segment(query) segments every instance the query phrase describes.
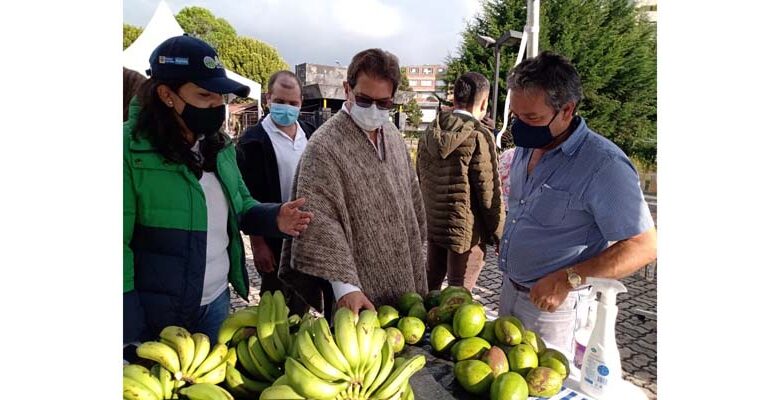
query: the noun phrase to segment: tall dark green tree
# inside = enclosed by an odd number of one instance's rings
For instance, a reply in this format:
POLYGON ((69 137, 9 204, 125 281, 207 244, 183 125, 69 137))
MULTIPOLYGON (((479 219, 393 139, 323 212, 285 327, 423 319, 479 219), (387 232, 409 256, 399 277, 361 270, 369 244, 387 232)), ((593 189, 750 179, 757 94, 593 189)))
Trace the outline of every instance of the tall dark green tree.
MULTIPOLYGON (((582 79, 584 96, 578 112, 587 120, 590 127, 615 142, 630 156, 647 164, 654 164, 656 157, 656 25, 649 22, 626 0, 543 0, 540 5, 539 51, 550 50, 568 57, 575 65, 582 79)), ((481 13, 466 25, 457 56, 447 58, 448 70, 446 79, 450 84, 461 74, 467 71, 476 71, 493 78, 493 49, 480 46, 476 39, 478 34, 497 37, 508 30, 522 31, 526 21, 526 0, 484 0, 481 13)), ((518 47, 502 48, 499 85, 499 119, 504 106, 507 73, 516 60, 518 47)))
MULTIPOLYGON (((406 122, 410 125, 416 129, 422 121, 423 114, 415 98, 411 98, 413 99, 403 106, 404 111, 407 117, 406 122)), ((406 71, 402 69, 401 81, 397 90, 412 91, 412 89, 409 83, 406 71)))

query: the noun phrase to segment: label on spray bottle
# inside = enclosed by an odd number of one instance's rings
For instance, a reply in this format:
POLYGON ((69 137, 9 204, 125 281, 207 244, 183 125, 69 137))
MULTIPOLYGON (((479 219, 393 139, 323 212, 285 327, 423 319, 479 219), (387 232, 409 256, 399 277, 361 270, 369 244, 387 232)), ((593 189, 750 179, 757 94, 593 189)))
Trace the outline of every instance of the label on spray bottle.
POLYGON ((609 382, 610 369, 604 364, 604 361, 600 359, 598 350, 594 347, 589 350, 593 353, 586 363, 584 370, 583 379, 586 383, 599 392, 601 392, 609 382))

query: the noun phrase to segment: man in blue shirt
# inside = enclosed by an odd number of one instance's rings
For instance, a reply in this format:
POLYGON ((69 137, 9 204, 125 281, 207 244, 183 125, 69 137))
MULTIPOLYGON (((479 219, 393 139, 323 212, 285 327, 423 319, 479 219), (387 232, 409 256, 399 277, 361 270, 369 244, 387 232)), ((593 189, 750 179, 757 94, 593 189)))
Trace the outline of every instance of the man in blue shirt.
POLYGON ((510 171, 511 183, 505 229, 500 243, 499 266, 504 275, 499 314, 516 316, 530 329, 539 333, 545 342, 571 356, 578 308, 588 291, 587 277, 619 279, 630 275, 656 258, 656 229, 640 188, 637 172, 624 152, 612 142, 588 128, 584 119, 575 113, 582 96, 581 81, 575 68, 565 57, 544 51, 537 57, 525 60, 511 71, 508 79, 510 108, 514 116, 512 136, 517 148, 510 171))

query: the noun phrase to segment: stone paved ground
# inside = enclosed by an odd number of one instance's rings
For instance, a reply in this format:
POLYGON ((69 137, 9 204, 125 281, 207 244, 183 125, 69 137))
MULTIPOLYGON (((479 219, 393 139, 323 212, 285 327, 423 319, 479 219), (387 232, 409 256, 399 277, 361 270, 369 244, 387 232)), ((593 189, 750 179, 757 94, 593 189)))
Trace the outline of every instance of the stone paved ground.
MULTIPOLYGON (((618 300, 619 312, 616 325, 616 338, 621 355, 624 378, 642 388, 651 400, 655 400, 657 396, 657 337, 656 312, 657 297, 655 273, 656 263, 621 281, 628 287, 628 294, 620 294, 618 300)), ((474 290, 474 295, 485 305, 488 315, 495 316, 497 312, 502 278, 498 268, 494 249, 489 247, 487 251, 486 263, 474 290)), ((259 297, 260 278, 254 267, 247 239, 245 238, 249 274, 251 283, 249 304, 258 304, 259 297)), ((231 307, 235 310, 249 305, 231 290, 231 307)), ((655 196, 647 196, 654 219, 656 214, 655 196)))

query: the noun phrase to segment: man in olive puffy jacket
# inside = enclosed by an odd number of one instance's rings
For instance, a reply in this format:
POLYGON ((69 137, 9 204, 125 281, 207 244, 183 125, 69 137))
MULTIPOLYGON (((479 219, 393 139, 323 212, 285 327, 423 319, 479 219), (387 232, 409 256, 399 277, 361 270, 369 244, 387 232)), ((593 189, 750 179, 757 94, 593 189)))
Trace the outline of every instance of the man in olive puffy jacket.
POLYGON ((485 117, 489 94, 489 82, 482 74, 468 71, 457 79, 454 88, 454 109, 450 111, 441 111, 430 125, 419 142, 417 154, 417 169, 425 205, 428 231, 428 250, 427 273, 429 290, 439 290, 446 274, 449 286, 465 286, 469 291, 473 288, 484 265, 485 244, 496 244, 502 234, 504 219, 494 137, 489 126, 479 121, 485 117))

